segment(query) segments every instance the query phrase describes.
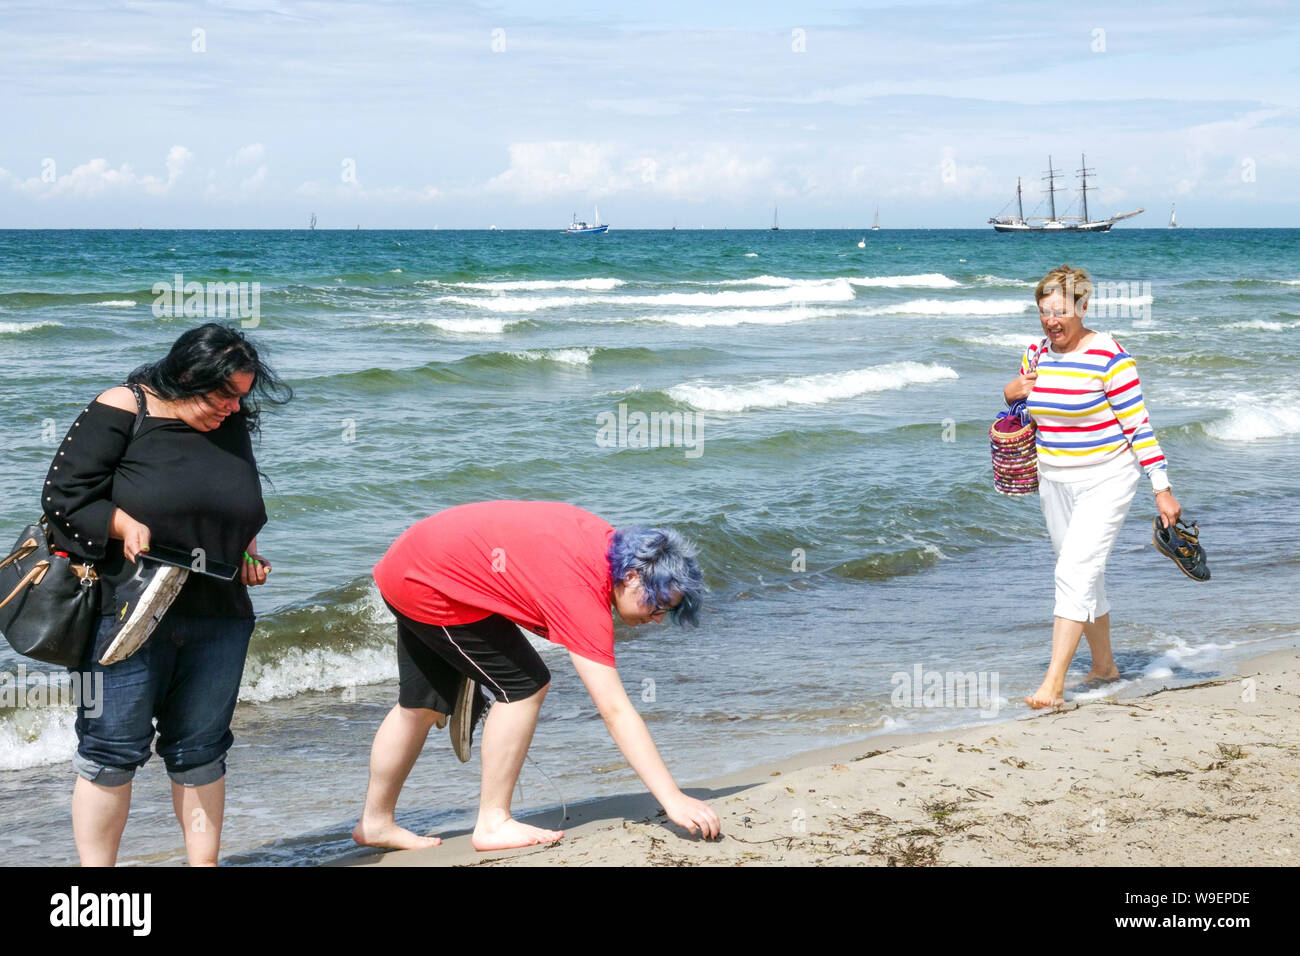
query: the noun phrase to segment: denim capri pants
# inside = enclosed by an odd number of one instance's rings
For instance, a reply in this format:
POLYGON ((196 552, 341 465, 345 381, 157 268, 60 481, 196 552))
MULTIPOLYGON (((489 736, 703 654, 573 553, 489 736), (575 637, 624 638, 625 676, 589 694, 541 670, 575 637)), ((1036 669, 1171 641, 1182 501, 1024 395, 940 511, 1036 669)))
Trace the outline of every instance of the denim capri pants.
MULTIPOLYGON (((79 743, 73 762, 78 775, 103 786, 121 786, 131 781, 137 769, 150 759, 152 745, 162 758, 173 783, 196 787, 220 780, 225 772, 225 757, 234 740, 230 727, 255 619, 186 617, 167 613, 142 647, 133 656, 106 667, 95 660, 93 640, 80 670, 89 677, 77 709, 76 731, 79 743)), ((104 616, 96 636, 112 625, 113 617, 104 616)))

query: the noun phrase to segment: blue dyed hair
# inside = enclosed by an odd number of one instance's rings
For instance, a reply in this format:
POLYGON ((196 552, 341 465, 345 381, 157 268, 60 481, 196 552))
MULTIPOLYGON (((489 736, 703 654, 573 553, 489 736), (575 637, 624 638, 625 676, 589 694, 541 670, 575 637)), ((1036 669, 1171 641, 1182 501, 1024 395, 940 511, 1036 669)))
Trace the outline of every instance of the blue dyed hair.
POLYGON ((669 613, 677 625, 697 624, 705 588, 702 575, 696 558, 697 550, 694 544, 674 529, 633 526, 615 529, 608 552, 612 579, 615 584, 621 583, 629 570, 637 572, 651 605, 669 606, 677 593, 682 599, 669 613))

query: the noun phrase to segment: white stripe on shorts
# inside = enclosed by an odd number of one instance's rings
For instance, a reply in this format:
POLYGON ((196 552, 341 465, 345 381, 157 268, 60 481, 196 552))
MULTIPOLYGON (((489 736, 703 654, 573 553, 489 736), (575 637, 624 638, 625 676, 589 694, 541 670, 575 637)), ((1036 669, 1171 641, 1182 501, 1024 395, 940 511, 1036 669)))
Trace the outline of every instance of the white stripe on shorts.
POLYGON ((485 682, 489 683, 501 693, 501 698, 505 703, 509 703, 510 701, 503 688, 490 678, 482 669, 455 641, 450 634, 446 626, 441 626, 447 638, 452 644, 465 658, 477 670, 483 675, 485 682))

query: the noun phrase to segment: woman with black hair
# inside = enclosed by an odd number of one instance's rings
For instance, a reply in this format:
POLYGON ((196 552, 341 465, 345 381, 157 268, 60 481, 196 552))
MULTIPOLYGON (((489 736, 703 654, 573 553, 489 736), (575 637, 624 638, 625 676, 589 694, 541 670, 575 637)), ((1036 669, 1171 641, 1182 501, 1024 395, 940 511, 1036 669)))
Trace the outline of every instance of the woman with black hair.
POLYGON ((271 565, 257 553, 256 536, 267 520, 250 435, 259 430, 261 405, 287 403, 293 393, 260 358, 253 345, 237 328, 211 323, 181 334, 164 359, 133 371, 125 385, 104 391, 77 417, 54 459, 41 495, 53 546, 95 563, 101 584, 101 625, 80 667, 92 687, 103 681, 95 700, 79 702, 72 811, 74 835, 82 865, 113 865, 129 811, 133 773, 148 760, 154 740, 172 781, 173 802, 191 865, 216 865, 224 806, 225 757, 233 741, 230 726, 255 615, 246 588, 265 583, 271 565), (152 542, 193 555, 199 570, 209 561, 238 565, 241 573, 231 581, 190 573, 146 642, 127 658, 101 665, 102 640, 133 599, 126 593, 141 555, 148 553, 152 542))

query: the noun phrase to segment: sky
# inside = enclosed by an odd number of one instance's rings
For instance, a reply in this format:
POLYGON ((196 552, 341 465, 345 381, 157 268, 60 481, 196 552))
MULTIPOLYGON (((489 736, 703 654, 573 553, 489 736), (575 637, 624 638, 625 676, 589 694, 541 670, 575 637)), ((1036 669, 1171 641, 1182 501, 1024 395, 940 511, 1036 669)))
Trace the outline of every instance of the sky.
POLYGON ((1026 214, 1040 204, 1048 156, 1064 172, 1057 212, 1075 201, 1081 154, 1097 175, 1088 203, 1094 216, 1146 208, 1133 226, 1164 227, 1175 202, 1182 227, 1300 227, 1300 2, 1057 3, 1034 0, 893 3, 645 2, 539 0, 486 3, 230 0, 226 2, 0 2, 0 228, 304 228, 314 212, 321 228, 563 228, 574 213, 622 228, 766 228, 777 208, 783 228, 863 228, 878 205, 884 228, 982 228, 989 217, 1013 209, 1017 176, 1024 179, 1026 214))

